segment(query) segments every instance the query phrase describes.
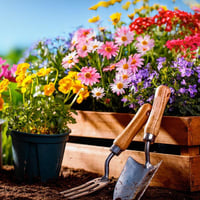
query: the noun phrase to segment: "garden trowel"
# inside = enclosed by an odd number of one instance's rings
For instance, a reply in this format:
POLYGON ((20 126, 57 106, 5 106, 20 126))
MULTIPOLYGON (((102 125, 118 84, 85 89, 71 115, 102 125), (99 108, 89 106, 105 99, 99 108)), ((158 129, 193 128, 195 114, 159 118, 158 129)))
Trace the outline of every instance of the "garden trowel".
POLYGON ((118 155, 128 147, 134 137, 137 133, 143 126, 147 120, 152 107, 151 104, 147 103, 140 107, 140 108, 136 114, 126 127, 121 133, 114 141, 112 146, 111 147, 111 152, 108 156, 105 162, 104 175, 105 176, 97 178, 77 187, 61 192, 67 199, 74 199, 94 192, 104 187, 110 182, 109 177, 109 165, 110 161, 114 155, 118 155))
POLYGON ((150 162, 150 143, 154 143, 155 139, 159 132, 161 121, 165 108, 170 96, 170 90, 167 86, 161 85, 156 90, 153 104, 151 113, 145 126, 144 132, 145 150, 145 160, 146 160, 145 164, 141 164, 134 160, 133 158, 129 157, 124 167, 116 184, 114 191, 113 200, 131 200, 135 199, 139 200, 147 188, 149 184, 162 162, 161 160, 157 165, 152 165, 150 162))

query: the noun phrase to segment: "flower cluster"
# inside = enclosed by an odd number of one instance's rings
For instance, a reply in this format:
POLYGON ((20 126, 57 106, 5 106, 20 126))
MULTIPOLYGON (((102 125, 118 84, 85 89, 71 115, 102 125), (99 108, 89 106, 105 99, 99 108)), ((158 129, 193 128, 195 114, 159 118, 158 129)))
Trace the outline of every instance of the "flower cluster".
POLYGON ((86 86, 81 83, 77 78, 77 72, 70 72, 59 80, 59 73, 57 69, 52 67, 44 68, 39 68, 33 65, 26 63, 21 63, 11 69, 14 74, 14 76, 9 80, 6 73, 1 79, 0 86, 0 107, 2 118, 7 119, 9 129, 23 132, 39 134, 58 134, 68 132, 68 123, 74 123, 75 121, 72 116, 72 112, 71 108, 76 99, 79 104, 90 95, 86 86), (16 92, 20 97, 17 102, 12 99, 16 97, 16 92), (15 82, 11 82, 13 78, 15 82))
MULTIPOLYGON (((138 11, 129 18, 133 21, 127 25, 120 21, 121 13, 115 13, 110 16, 112 22, 114 26, 114 32, 99 27, 98 32, 90 28, 80 28, 73 33, 62 48, 66 51, 59 51, 53 56, 49 56, 49 52, 48 48, 43 46, 41 52, 46 49, 47 54, 39 55, 35 62, 40 62, 48 57, 48 66, 56 66, 59 72, 58 80, 62 79, 66 72, 69 76, 72 73, 76 74, 76 78, 82 85, 87 95, 81 99, 88 98, 83 103, 74 105, 76 109, 83 109, 112 111, 123 112, 134 112, 143 104, 147 102, 152 103, 154 92, 159 85, 167 85, 171 90, 171 96, 166 110, 166 114, 173 115, 200 115, 200 104, 199 86, 200 82, 200 59, 199 55, 200 45, 199 41, 200 33, 200 13, 196 12, 193 14, 178 10, 171 11, 157 5, 147 6, 146 1, 140 11, 146 10, 146 13, 138 13, 138 11), (149 12, 157 9, 157 13, 153 16, 149 16, 149 12), (136 13, 139 16, 133 20, 136 13)), ((114 3, 119 3, 122 1, 102 1, 90 9, 96 10, 99 6, 107 7, 114 3)), ((99 16, 90 21, 92 22, 99 21, 99 16)), ((127 9, 130 4, 126 4, 122 8, 127 9)), ((139 0, 134 0, 135 5, 139 0)))

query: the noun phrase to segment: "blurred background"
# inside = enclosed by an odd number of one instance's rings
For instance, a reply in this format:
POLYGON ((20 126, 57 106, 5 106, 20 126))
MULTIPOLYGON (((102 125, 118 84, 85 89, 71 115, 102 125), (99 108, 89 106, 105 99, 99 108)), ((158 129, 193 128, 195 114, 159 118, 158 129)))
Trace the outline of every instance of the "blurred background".
MULTIPOLYGON (((88 22, 88 20, 94 16, 100 15, 99 16, 104 27, 109 27, 112 23, 109 19, 110 13, 122 12, 122 20, 129 23, 130 19, 126 16, 133 11, 134 7, 130 7, 128 11, 122 10, 122 5, 129 0, 124 0, 120 3, 117 3, 109 8, 101 7, 96 10, 89 10, 90 7, 93 6, 99 2, 99 0, 33 0, 0 0, 1 4, 0 19, 1 17, 0 28, 1 28, 0 35, 0 56, 6 59, 10 64, 18 62, 24 51, 26 49, 33 43, 41 39, 53 38, 59 36, 67 37, 68 34, 81 26, 85 28, 94 28, 95 25, 88 22)), ((172 0, 149 0, 150 4, 158 3, 167 6, 168 9, 172 10, 176 7, 187 12, 193 12, 189 7, 193 4, 200 3, 200 0, 176 0, 176 3, 172 0)), ((141 5, 137 4, 138 8, 141 5)))

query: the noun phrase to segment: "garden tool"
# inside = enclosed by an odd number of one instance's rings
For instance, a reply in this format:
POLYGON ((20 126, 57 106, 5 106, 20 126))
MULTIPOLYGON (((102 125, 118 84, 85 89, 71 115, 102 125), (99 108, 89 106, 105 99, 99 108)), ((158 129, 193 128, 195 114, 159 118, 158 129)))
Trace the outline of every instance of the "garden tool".
POLYGON ((135 199, 139 200, 147 188, 149 184, 162 162, 161 160, 156 166, 151 164, 150 159, 150 143, 154 143, 155 139, 158 134, 162 118, 165 108, 170 96, 170 90, 167 86, 161 85, 156 90, 152 110, 149 117, 144 129, 145 153, 145 159, 146 161, 144 165, 139 163, 129 156, 125 165, 115 186, 113 200, 131 200, 135 199))
POLYGON ((128 147, 134 137, 137 133, 143 126, 147 120, 152 107, 151 104, 147 103, 140 107, 140 108, 136 114, 129 123, 123 131, 118 136, 113 142, 113 144, 110 149, 111 153, 110 153, 105 161, 104 174, 104 176, 94 179, 84 184, 74 188, 61 192, 67 199, 74 199, 94 192, 104 187, 110 182, 109 177, 109 165, 110 161, 114 155, 118 155, 128 147))

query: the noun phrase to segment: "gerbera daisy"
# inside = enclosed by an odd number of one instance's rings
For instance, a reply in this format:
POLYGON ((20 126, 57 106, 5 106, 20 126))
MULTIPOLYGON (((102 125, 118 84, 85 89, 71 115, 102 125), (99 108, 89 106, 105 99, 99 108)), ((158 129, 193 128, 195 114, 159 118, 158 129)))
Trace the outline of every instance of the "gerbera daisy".
POLYGON ((119 49, 119 47, 112 42, 106 41, 106 43, 101 46, 98 50, 99 55, 100 54, 104 56, 102 57, 107 57, 107 59, 111 59, 112 56, 116 56, 119 49))
POLYGON ((96 83, 100 81, 98 79, 102 77, 100 75, 95 68, 89 67, 84 67, 80 70, 82 71, 78 73, 78 79, 81 80, 82 83, 86 85, 91 85, 91 86, 96 83))
POLYGON ((127 82, 121 79, 117 79, 113 81, 115 82, 111 84, 110 85, 112 92, 117 94, 118 96, 125 93, 125 90, 123 89, 128 88, 128 86, 127 82))
POLYGON ((122 45, 127 46, 127 44, 129 44, 133 41, 134 37, 134 32, 132 31, 130 31, 130 29, 126 27, 120 27, 122 28, 118 28, 115 35, 117 36, 114 38, 116 43, 119 45, 122 45))
POLYGON ((116 68, 116 64, 112 64, 108 66, 104 68, 103 67, 103 72, 111 71, 115 69, 116 68))
POLYGON ((101 99, 105 94, 104 92, 104 88, 98 87, 94 88, 93 88, 91 92, 92 92, 92 96, 97 99, 101 99))
POLYGON ((125 84, 129 84, 131 80, 130 74, 131 76, 131 74, 126 71, 122 71, 117 73, 116 72, 115 78, 116 76, 116 80, 123 80, 123 81, 127 83, 125 84))
POLYGON ((144 59, 140 57, 143 55, 139 54, 134 54, 133 56, 131 55, 129 56, 128 63, 130 66, 132 74, 133 72, 134 74, 137 70, 137 68, 142 66, 143 64, 144 59))
POLYGON ((62 61, 62 66, 66 69, 72 68, 72 66, 73 66, 77 63, 79 62, 78 56, 76 51, 75 51, 73 52, 72 52, 65 56, 62 61))

